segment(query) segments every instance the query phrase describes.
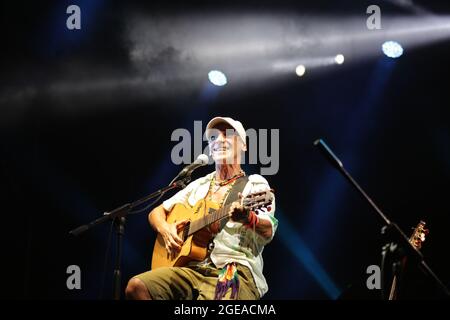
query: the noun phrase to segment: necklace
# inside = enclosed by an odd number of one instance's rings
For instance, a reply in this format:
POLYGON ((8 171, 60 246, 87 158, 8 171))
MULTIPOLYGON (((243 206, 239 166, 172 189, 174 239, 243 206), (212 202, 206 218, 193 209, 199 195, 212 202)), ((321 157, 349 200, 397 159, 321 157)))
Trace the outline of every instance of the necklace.
POLYGON ((245 171, 242 171, 238 174, 237 174, 229 179, 225 180, 221 182, 216 182, 215 179, 215 174, 213 177, 211 181, 209 191, 209 196, 211 200, 213 195, 213 194, 220 190, 220 188, 227 185, 228 186, 226 191, 219 204, 219 207, 222 207, 222 205, 230 192, 237 179, 245 175, 245 171), (213 187, 216 186, 216 188, 213 187))
POLYGON ((213 182, 217 185, 221 186, 221 187, 228 184, 233 182, 239 178, 246 175, 245 174, 245 173, 242 169, 239 173, 228 179, 221 181, 215 181, 216 177, 214 174, 213 178, 213 182))

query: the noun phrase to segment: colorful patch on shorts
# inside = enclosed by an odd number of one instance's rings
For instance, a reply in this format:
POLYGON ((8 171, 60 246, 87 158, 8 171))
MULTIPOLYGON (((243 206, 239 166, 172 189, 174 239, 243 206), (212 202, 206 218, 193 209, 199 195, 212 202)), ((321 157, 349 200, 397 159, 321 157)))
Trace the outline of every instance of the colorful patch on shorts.
POLYGON ((219 273, 218 277, 218 281, 216 287, 215 296, 214 300, 221 300, 225 295, 231 286, 232 290, 230 298, 233 299, 238 299, 239 281, 236 263, 233 262, 226 265, 224 267, 219 273))

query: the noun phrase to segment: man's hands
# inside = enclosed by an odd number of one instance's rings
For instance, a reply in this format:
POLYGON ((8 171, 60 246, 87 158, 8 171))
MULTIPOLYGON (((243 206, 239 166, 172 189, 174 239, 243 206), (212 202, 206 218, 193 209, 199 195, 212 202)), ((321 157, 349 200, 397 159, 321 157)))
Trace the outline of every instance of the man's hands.
POLYGON ((164 240, 165 244, 166 251, 168 252, 172 259, 178 254, 182 247, 183 241, 178 235, 180 231, 188 222, 188 220, 183 220, 175 223, 170 224, 166 222, 161 224, 161 226, 158 231, 161 235, 164 240))
POLYGON ((229 216, 233 221, 240 222, 244 224, 248 223, 249 221, 249 217, 250 211, 247 210, 243 207, 242 202, 242 195, 243 194, 239 193, 239 200, 232 203, 229 210, 229 216))

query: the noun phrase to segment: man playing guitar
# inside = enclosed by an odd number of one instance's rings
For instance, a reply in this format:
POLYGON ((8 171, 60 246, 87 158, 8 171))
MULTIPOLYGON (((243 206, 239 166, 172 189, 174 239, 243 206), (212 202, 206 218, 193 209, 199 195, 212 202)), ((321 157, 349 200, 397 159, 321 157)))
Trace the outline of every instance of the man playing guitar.
POLYGON ((251 175, 247 177, 241 168, 241 154, 247 150, 245 130, 240 122, 227 117, 215 117, 208 123, 206 131, 211 155, 215 163, 215 171, 192 182, 185 188, 149 213, 149 223, 158 234, 158 238, 152 260, 152 270, 133 277, 128 283, 125 296, 130 299, 168 299, 172 300, 185 299, 238 299, 251 300, 260 298, 269 290, 263 272, 263 261, 262 254, 264 246, 272 240, 278 224, 278 220, 274 217, 275 201, 267 180, 259 175, 251 175), (197 215, 207 219, 212 208, 224 211, 225 216, 196 232, 189 238, 184 238, 183 234, 188 235, 189 225, 193 227, 193 217, 197 215), (262 192, 271 195, 270 205, 251 207, 242 204, 252 203, 254 199, 259 199, 262 192), (190 212, 187 219, 169 222, 171 216, 177 209, 186 210, 190 212), (200 255, 193 259, 177 258, 182 250, 191 255, 196 252, 205 252, 204 256, 200 255), (186 239, 191 239, 189 246, 186 239))

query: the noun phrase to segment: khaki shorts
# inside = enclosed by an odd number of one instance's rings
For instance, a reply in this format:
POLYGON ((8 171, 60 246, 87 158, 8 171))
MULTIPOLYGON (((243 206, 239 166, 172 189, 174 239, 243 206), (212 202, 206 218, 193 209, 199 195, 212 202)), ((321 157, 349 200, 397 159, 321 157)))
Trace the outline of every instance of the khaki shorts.
MULTIPOLYGON (((192 266, 190 267, 161 267, 138 275, 134 277, 140 279, 146 286, 153 300, 214 300, 216 286, 220 269, 210 266, 192 266)), ((255 300, 259 299, 259 293, 257 289, 250 269, 244 265, 238 264, 237 266, 239 281, 238 300, 255 300)), ((229 288, 223 299, 229 301, 232 288, 229 288)))

